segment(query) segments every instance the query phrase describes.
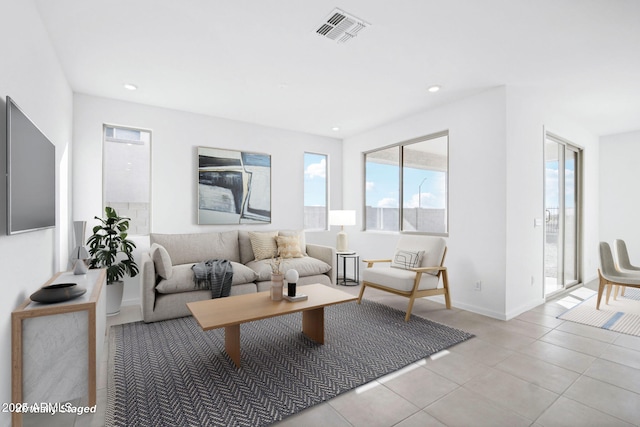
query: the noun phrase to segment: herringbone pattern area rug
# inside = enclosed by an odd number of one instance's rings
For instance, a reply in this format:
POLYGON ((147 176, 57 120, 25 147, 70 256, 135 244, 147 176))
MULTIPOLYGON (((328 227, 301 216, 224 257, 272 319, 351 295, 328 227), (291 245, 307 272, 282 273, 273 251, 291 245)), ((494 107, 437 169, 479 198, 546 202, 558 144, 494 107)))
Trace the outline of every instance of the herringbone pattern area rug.
POLYGON ((362 305, 347 303, 325 308, 325 345, 318 345, 301 334, 301 314, 297 313, 241 325, 242 367, 238 370, 224 352, 224 329, 203 332, 192 317, 147 324, 141 322, 112 326, 109 359, 108 398, 106 419, 109 426, 257 426, 269 424, 338 395, 472 337, 471 334, 414 316, 405 324, 403 312, 374 302, 363 301, 362 305))

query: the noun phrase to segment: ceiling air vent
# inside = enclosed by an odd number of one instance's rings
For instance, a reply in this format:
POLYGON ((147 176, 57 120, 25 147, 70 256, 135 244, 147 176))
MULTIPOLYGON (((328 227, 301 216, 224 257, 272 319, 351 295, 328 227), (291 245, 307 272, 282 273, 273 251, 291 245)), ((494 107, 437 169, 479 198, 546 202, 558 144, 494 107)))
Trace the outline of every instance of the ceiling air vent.
POLYGON ((332 11, 324 22, 316 29, 316 33, 339 43, 344 43, 355 37, 363 29, 371 25, 370 24, 337 8, 332 11))

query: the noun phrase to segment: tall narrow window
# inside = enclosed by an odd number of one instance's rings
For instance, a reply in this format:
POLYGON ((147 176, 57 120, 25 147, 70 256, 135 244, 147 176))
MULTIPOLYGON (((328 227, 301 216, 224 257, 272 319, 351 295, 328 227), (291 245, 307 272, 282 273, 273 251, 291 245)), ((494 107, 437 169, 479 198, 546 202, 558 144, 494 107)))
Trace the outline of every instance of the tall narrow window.
POLYGON ((103 192, 104 206, 112 207, 122 216, 131 218, 129 232, 133 235, 142 235, 149 234, 150 228, 150 154, 151 132, 138 129, 104 126, 104 150, 103 179, 104 185, 103 192))
POLYGON ((546 131, 544 152, 545 156, 545 179, 544 183, 545 197, 545 237, 544 254, 545 276, 545 296, 564 290, 580 283, 581 259, 581 230, 580 226, 582 214, 581 202, 582 162, 582 150, 569 142, 546 131))
POLYGON ((448 234, 448 132, 442 132, 402 143, 397 145, 365 153, 365 200, 366 230, 417 232, 444 235, 448 234))
POLYGON ((328 174, 327 155, 312 153, 304 153, 304 228, 307 230, 327 230, 328 201, 328 174))

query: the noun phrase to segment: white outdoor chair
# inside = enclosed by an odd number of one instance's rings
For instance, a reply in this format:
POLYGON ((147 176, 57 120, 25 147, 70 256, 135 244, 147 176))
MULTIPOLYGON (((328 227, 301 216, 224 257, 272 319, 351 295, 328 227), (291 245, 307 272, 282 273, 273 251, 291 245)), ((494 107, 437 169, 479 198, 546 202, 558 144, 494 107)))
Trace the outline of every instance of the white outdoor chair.
POLYGON ((598 271, 599 277, 599 284, 596 308, 598 311, 605 285, 607 287, 606 300, 606 304, 608 304, 612 285, 625 286, 640 288, 640 275, 622 272, 617 269, 614 261, 611 249, 608 243, 604 242, 600 242, 599 250, 601 267, 598 271))
POLYGON ((447 270, 444 266, 444 261, 446 253, 446 241, 440 237, 409 235, 402 235, 397 244, 393 259, 362 260, 368 264, 362 274, 363 280, 358 302, 359 304, 367 287, 378 289, 409 298, 405 321, 409 320, 415 299, 423 297, 438 295, 444 295, 447 310, 451 308, 447 270), (440 277, 444 287, 439 288, 440 277), (374 265, 383 263, 385 265, 374 265))
MULTIPOLYGON (((616 239, 614 242, 614 251, 616 266, 618 270, 622 272, 631 274, 640 275, 640 267, 632 265, 630 261, 626 244, 624 240, 620 239, 616 239)), ((617 286, 614 290, 614 299, 616 299, 618 292, 619 287, 621 291, 621 296, 625 296, 624 295, 625 286, 617 286)))

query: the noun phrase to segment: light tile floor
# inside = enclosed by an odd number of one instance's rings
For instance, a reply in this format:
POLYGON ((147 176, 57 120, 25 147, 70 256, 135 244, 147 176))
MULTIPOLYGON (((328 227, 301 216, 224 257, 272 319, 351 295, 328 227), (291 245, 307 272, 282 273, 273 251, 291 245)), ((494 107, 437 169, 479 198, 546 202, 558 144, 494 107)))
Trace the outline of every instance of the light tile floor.
MULTIPOLYGON (((416 301, 413 313, 441 323, 474 333, 476 337, 359 388, 301 412, 276 424, 283 427, 372 426, 422 427, 437 426, 581 426, 640 426, 640 338, 559 320, 554 317, 581 300, 579 290, 576 297, 570 296, 549 302, 506 322, 456 309, 447 310, 440 304, 426 300, 416 301)), ((104 426, 106 400, 107 350, 105 345, 98 381, 98 413, 94 415, 70 416, 26 416, 24 426, 71 427, 104 426)), ((405 310, 407 299, 368 289, 365 297, 405 310)), ((108 319, 109 325, 138 321, 142 318, 139 307, 123 307, 121 313, 108 319)), ((340 287, 355 294, 359 287, 340 287)))

